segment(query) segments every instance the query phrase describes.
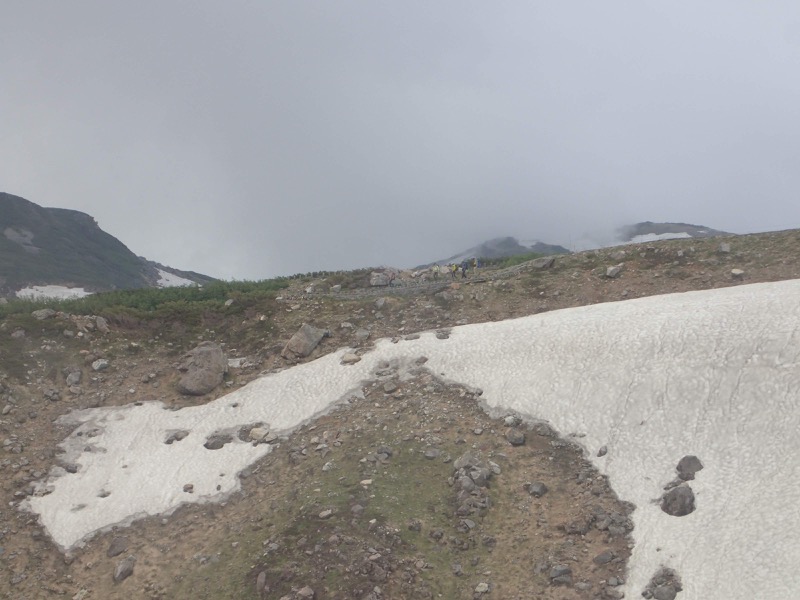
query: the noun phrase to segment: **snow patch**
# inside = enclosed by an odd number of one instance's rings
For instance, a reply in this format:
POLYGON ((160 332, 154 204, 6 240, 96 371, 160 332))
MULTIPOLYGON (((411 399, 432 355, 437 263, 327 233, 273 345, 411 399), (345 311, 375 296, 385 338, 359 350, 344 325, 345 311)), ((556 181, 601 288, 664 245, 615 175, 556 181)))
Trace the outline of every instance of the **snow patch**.
POLYGON ((644 234, 635 236, 627 243, 632 244, 652 242, 656 241, 674 239, 683 239, 692 238, 693 236, 686 232, 674 232, 676 233, 648 234, 644 234))
POLYGON ((159 274, 159 279, 157 282, 157 286, 162 288, 169 287, 197 286, 196 282, 192 281, 161 269, 157 269, 159 274))
POLYGON ((70 288, 65 286, 53 285, 47 285, 43 286, 35 286, 24 288, 16 292, 16 297, 22 299, 29 299, 33 300, 40 299, 72 299, 85 297, 92 294, 83 288, 70 288))

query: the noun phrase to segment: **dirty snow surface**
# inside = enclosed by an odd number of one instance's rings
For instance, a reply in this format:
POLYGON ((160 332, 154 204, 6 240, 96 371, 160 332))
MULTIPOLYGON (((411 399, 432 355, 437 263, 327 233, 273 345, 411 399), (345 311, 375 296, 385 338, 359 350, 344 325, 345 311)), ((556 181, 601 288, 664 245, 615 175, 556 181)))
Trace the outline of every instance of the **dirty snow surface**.
POLYGON ((16 297, 26 299, 40 299, 44 298, 63 299, 81 298, 92 294, 83 288, 72 288, 56 285, 46 285, 44 286, 33 286, 22 289, 16 292, 16 297))
POLYGON ((237 472, 269 451, 266 445, 253 446, 236 439, 217 451, 202 446, 209 435, 257 422, 268 422, 274 431, 288 431, 357 391, 382 360, 405 364, 420 356, 428 357, 427 367, 446 379, 482 389, 487 404, 547 420, 564 435, 579 434, 588 454, 622 498, 634 503, 635 543, 624 593, 636 598, 661 564, 677 569, 683 579, 685 599, 783 599, 800 597, 800 409, 800 280, 653 297, 563 310, 513 320, 457 327, 442 341, 432 333, 396 344, 384 339, 355 366, 340 365, 344 350, 260 379, 207 405, 170 411, 157 403, 82 411, 67 417, 78 426, 63 444, 67 458, 79 466, 77 473, 52 472, 38 495, 30 498, 27 508, 37 514, 57 544, 68 549, 101 528, 149 514, 169 513, 181 503, 218 501, 237 487, 237 472), (691 483, 698 509, 683 518, 666 515, 654 501, 675 475, 677 462, 686 454, 697 455, 706 466, 691 483), (165 444, 167 436, 178 429, 190 432, 183 440, 165 444), (597 449, 605 444, 609 453, 597 459, 597 449), (182 491, 188 482, 194 485, 193 495, 182 491))

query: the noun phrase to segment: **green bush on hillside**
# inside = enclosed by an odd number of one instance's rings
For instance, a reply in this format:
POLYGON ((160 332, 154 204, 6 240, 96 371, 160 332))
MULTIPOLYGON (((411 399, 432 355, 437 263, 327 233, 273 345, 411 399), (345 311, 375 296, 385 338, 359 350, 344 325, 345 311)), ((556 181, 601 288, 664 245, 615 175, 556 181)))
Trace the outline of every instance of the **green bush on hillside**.
POLYGON ((142 288, 99 293, 78 299, 59 300, 55 299, 17 299, 0 306, 0 317, 29 313, 37 309, 46 308, 77 314, 91 314, 105 316, 125 315, 131 318, 150 318, 185 317, 193 313, 201 314, 209 310, 219 310, 229 298, 236 301, 229 309, 233 312, 241 311, 243 307, 273 298, 277 292, 289 284, 283 279, 257 281, 218 281, 199 287, 142 288))

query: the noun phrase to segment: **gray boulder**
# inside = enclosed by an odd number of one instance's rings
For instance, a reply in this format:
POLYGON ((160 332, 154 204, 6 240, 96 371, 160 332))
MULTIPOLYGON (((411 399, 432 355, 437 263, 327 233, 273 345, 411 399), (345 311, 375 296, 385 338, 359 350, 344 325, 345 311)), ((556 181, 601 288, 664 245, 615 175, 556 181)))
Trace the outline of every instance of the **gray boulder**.
POLYGON ((130 576, 133 572, 136 560, 134 556, 129 556, 118 563, 113 576, 114 582, 118 583, 130 576))
POLYGON ((55 310, 48 308, 37 310, 31 313, 34 318, 38 320, 45 320, 53 317, 57 314, 55 310))
POLYGON ((285 358, 289 359, 294 358, 302 358, 308 356, 316 347, 323 338, 330 335, 330 331, 326 329, 321 329, 305 323, 300 328, 293 336, 282 350, 281 355, 285 358))
POLYGON ((96 327, 98 331, 104 334, 109 332, 108 324, 105 318, 98 316, 95 320, 96 327))
POLYGON ((553 266, 555 261, 555 257, 551 256, 537 258, 531 261, 531 267, 539 269, 547 269, 553 266))
POLYGON ((67 386, 70 387, 80 384, 82 377, 82 372, 80 367, 74 366, 69 366, 63 369, 63 372, 65 376, 67 386))
POLYGON ((687 455, 680 460, 676 468, 680 479, 685 481, 694 479, 697 472, 703 469, 703 465, 699 458, 693 455, 687 455))
POLYGON ((228 362, 220 345, 215 343, 206 341, 200 344, 185 355, 182 362, 178 368, 183 374, 177 386, 178 391, 185 395, 205 395, 222 383, 224 376, 228 369, 228 362))
POLYGON ((92 369, 95 371, 102 371, 108 369, 111 363, 106 359, 98 359, 92 362, 92 369))
POLYGON ((393 278, 390 273, 386 272, 372 272, 370 276, 370 286, 377 287, 389 286, 393 278))
POLYGON ((661 508, 664 512, 673 516, 685 516, 691 513, 695 510, 695 498, 692 489, 686 485, 682 485, 669 490, 662 498, 661 508))

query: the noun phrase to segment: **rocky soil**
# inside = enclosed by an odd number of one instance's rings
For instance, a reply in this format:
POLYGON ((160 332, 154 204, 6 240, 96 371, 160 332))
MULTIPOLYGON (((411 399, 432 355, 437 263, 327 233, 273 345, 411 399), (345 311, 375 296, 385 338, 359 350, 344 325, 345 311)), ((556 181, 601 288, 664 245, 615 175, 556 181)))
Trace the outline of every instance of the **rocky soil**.
MULTIPOLYGON (((586 459, 599 449, 586 449, 568 432, 555 432, 545 423, 487 412, 477 391, 446 384, 426 370, 424 356, 412 368, 383 364, 360 396, 284 438, 270 440, 275 450, 241 476, 242 489, 221 504, 187 505, 168 516, 151 517, 98 535, 67 555, 55 547, 32 515, 18 508, 40 478, 61 461, 58 444, 69 432, 55 420, 72 409, 158 400, 175 409, 212 400, 264 373, 284 369, 344 346, 367 352, 373 340, 489 320, 499 320, 576 306, 659 294, 800 277, 800 231, 785 232, 700 240, 674 240, 558 257, 548 269, 527 265, 501 272, 487 269, 445 286, 373 289, 331 290, 330 281, 297 280, 275 300, 242 316, 208 315, 202 330, 185 323, 130 323, 120 318, 57 314, 32 315, 23 325, 0 322, 0 595, 11 599, 214 598, 399 598, 574 599, 619 598, 631 545, 631 510, 586 459), (197 396, 186 392, 187 353, 204 342, 221 347, 231 367, 197 396), (285 348, 304 322, 325 333, 307 356, 285 348)), ((663 571, 642 594, 654 598, 680 598, 680 574, 663 571)), ((689 489, 685 467, 666 490, 689 489)))

